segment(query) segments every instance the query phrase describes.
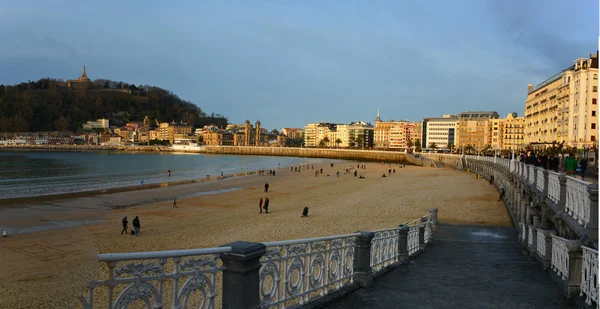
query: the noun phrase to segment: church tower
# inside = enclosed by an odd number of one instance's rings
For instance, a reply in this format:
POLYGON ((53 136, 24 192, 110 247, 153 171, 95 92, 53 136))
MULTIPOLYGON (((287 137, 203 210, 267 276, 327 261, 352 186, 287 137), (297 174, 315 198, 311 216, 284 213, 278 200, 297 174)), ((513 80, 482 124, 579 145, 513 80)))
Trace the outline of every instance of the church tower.
POLYGON ((249 120, 246 120, 244 126, 245 140, 244 144, 246 145, 244 146, 250 146, 250 136, 251 138, 250 128, 251 124, 250 124, 249 120))
POLYGON ((261 124, 260 121, 257 120, 255 124, 256 134, 256 146, 260 146, 260 138, 261 134, 260 129, 261 124))
POLYGON ((376 120, 374 121, 379 122, 381 121, 380 115, 379 108, 377 109, 377 113, 376 120))

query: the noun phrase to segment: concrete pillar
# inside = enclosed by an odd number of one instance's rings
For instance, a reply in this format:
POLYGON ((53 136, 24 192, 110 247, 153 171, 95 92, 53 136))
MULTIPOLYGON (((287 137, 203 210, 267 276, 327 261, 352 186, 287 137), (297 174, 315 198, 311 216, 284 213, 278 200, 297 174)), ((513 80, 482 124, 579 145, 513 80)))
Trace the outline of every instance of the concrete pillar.
POLYGON ((541 258, 541 261, 543 270, 547 270, 549 269, 551 265, 552 251, 552 235, 554 235, 557 233, 553 230, 543 230, 541 235, 538 233, 537 237, 544 237, 545 247, 544 257, 541 258))
POLYGON ((569 251, 569 267, 566 285, 566 294, 568 297, 575 296, 579 295, 580 291, 581 281, 582 257, 581 240, 568 240, 567 243, 567 247, 569 251))
POLYGON ((358 284, 362 288, 368 288, 372 286, 374 278, 371 266, 370 267, 371 255, 371 242, 375 234, 376 233, 370 232, 360 232, 361 235, 357 237, 354 248, 354 264, 353 266, 354 270, 353 281, 358 284))
POLYGON ((587 189, 589 194, 590 204, 590 218, 589 222, 585 226, 587 234, 587 238, 586 243, 590 244, 594 242, 598 239, 598 184, 590 184, 587 189))
POLYGON ((429 212, 429 215, 434 226, 437 226, 438 224, 438 209, 436 208, 430 208, 428 212, 429 212))
POLYGON ((221 254, 224 268, 223 272, 222 295, 222 308, 227 309, 239 308, 246 309, 256 309, 260 308, 259 288, 260 284, 259 273, 261 266, 260 259, 266 252, 265 244, 238 241, 224 246, 229 246, 233 249, 231 253, 221 254))
POLYGON ((542 195, 544 199, 548 196, 549 178, 548 175, 549 173, 547 172, 549 171, 544 169, 543 172, 543 178, 544 182, 543 187, 543 195, 542 195))
POLYGON ((400 225, 399 228, 398 253, 398 261, 401 262, 407 262, 409 258, 408 246, 408 242, 407 240, 409 228, 403 225, 400 225))
POLYGON ((558 203, 558 211, 563 211, 565 210, 566 198, 566 189, 567 191, 566 184, 566 177, 563 173, 559 175, 560 193, 560 199, 558 203))
POLYGON ((425 243, 425 239, 424 235, 425 231, 425 224, 420 224, 419 227, 419 251, 423 252, 425 249, 426 244, 425 243))

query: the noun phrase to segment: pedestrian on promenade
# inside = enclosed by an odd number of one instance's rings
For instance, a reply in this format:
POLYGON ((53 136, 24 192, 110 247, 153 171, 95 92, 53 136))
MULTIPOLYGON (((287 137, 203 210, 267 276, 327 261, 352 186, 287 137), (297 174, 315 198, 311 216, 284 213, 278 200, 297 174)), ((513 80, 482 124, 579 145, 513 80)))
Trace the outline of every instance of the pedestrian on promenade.
POLYGON ((264 203, 264 205, 265 213, 268 214, 269 200, 268 196, 267 198, 266 196, 264 203))
POLYGON ((586 158, 582 158, 580 162, 581 176, 582 178, 580 179, 584 180, 585 172, 585 171, 587 167, 588 163, 586 158))
POLYGON ((128 234, 128 223, 127 216, 125 216, 122 220, 123 231, 122 229, 121 234, 122 235, 123 233, 128 234))
POLYGON ((268 194, 269 184, 267 183, 265 183, 264 189, 265 187, 264 192, 267 192, 268 194))
POLYGON ((173 204, 172 208, 178 208, 177 205, 176 201, 177 203, 177 197, 174 197, 173 204))
POLYGON ((137 215, 134 219, 132 225, 133 223, 134 232, 136 236, 137 237, 139 233, 141 226, 140 227, 140 222, 138 217, 137 215))
POLYGON ((259 208, 260 212, 258 213, 262 214, 263 199, 261 197, 259 200, 259 208))
POLYGON ((564 163, 567 176, 568 175, 573 175, 575 174, 575 170, 577 166, 577 161, 572 153, 570 153, 568 157, 565 159, 565 163, 564 163))

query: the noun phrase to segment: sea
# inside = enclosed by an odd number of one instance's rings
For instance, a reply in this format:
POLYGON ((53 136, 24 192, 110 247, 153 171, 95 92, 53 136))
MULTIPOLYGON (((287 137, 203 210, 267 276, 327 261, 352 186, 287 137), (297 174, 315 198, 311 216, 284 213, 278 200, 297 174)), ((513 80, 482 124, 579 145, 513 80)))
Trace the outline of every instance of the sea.
POLYGON ((208 174, 212 177, 225 176, 255 171, 262 169, 268 170, 306 163, 314 164, 332 161, 328 159, 262 156, 215 155, 176 153, 129 153, 101 152, 44 152, 28 151, 18 152, 0 152, 0 199, 21 198, 101 190, 140 185, 143 180, 144 185, 179 181, 204 179, 208 174), (167 175, 170 169, 172 176, 167 175))

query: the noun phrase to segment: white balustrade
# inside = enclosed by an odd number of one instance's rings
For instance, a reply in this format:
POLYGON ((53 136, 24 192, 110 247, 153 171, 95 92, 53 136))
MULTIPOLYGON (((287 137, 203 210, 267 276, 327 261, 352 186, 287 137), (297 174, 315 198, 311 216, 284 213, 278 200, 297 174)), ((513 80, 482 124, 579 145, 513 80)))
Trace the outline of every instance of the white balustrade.
POLYGON ((427 243, 431 242, 432 236, 433 236, 432 225, 431 223, 428 223, 425 225, 424 238, 425 243, 427 243))
POLYGON ((536 251, 538 256, 542 258, 546 257, 545 256, 546 248, 546 238, 544 232, 544 230, 537 228, 536 239, 537 237, 536 251))
POLYGON ((581 285, 580 296, 584 296, 586 304, 591 305, 593 301, 596 305, 596 308, 600 307, 598 303, 598 283, 598 251, 588 247, 582 246, 583 251, 582 256, 582 270, 581 285))
POLYGON ((534 184, 535 180, 534 177, 534 170, 535 166, 531 165, 527 165, 527 179, 529 184, 534 184))
POLYGON ((591 202, 589 198, 589 193, 587 189, 588 183, 584 181, 579 180, 572 177, 567 177, 566 186, 566 201, 565 206, 567 213, 571 216, 580 224, 584 225, 590 222, 590 212, 591 202))
POLYGON ((411 256, 418 252, 419 248, 419 227, 417 226, 413 226, 409 228, 407 239, 409 256, 411 256))
POLYGON ((387 266, 397 262, 398 260, 399 227, 392 229, 376 231, 374 237, 371 242, 371 259, 370 264, 374 272, 376 272, 387 266))
POLYGON ((223 270, 218 254, 231 252, 231 247, 151 252, 123 253, 119 254, 99 254, 99 260, 107 263, 108 274, 106 280, 91 281, 88 285, 88 298, 79 297, 84 309, 94 309, 94 291, 96 287, 106 287, 107 307, 125 309, 138 300, 144 302, 147 308, 181 308, 214 308, 214 300, 217 291, 222 290, 216 287, 217 283, 217 274, 223 270), (173 293, 164 294, 163 287, 167 280, 172 288, 173 293), (113 299, 114 294, 119 295, 113 299))
POLYGON ((260 298, 261 308, 285 308, 294 303, 304 304, 314 297, 322 297, 332 290, 336 290, 352 282, 355 239, 360 233, 351 234, 317 238, 263 243, 267 246, 267 250, 261 259, 262 266, 259 273, 260 283, 260 298))
POLYGON ((559 174, 555 172, 549 171, 548 172, 548 198, 556 204, 558 204, 560 200, 560 185, 559 174))
POLYGON ((551 267, 563 281, 567 279, 569 268, 569 254, 567 246, 567 239, 554 235, 552 235, 552 250, 551 267))
POLYGON ((532 226, 527 226, 528 234, 528 243, 529 247, 532 247, 533 245, 533 233, 534 227, 532 226))
POLYGON ((535 184, 536 184, 536 188, 540 191, 543 192, 544 188, 544 169, 540 168, 536 168, 537 170, 535 184))
POLYGON ((519 225, 521 225, 521 240, 524 242, 526 239, 527 231, 527 227, 525 223, 521 222, 519 222, 519 225))

